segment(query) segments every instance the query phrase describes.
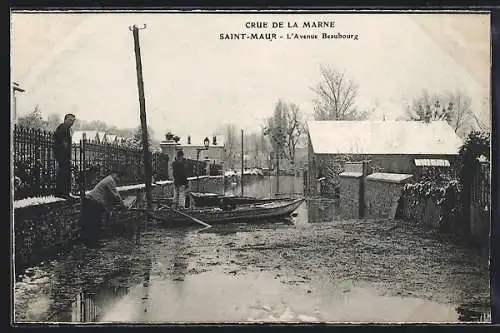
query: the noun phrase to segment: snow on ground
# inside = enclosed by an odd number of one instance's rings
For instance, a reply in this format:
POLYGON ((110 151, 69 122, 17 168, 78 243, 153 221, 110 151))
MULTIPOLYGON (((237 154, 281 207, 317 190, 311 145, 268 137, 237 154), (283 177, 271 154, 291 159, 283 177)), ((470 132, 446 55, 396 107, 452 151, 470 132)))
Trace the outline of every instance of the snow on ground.
POLYGON ((13 202, 14 208, 14 209, 26 207, 31 206, 44 204, 61 201, 65 201, 65 199, 60 198, 53 196, 48 196, 44 197, 39 197, 25 198, 20 200, 16 200, 13 202))
MULTIPOLYGON (((262 169, 254 168, 252 169, 248 169, 244 170, 243 174, 246 175, 263 175, 263 173, 262 169)), ((240 176, 241 174, 241 170, 236 171, 234 170, 229 170, 225 171, 225 177, 240 176)))
MULTIPOLYGON (((13 204, 14 209, 27 207, 32 206, 45 204, 62 201, 64 201, 67 199, 60 198, 52 195, 50 196, 38 197, 34 197, 26 198, 14 201, 13 204)), ((124 186, 117 187, 118 191, 120 192, 143 188, 146 186, 143 184, 136 184, 132 185, 124 186)), ((153 186, 158 185, 162 185, 170 183, 174 183, 171 181, 157 181, 156 183, 152 184, 153 186)), ((91 191, 86 191, 86 194, 90 192, 91 191)))

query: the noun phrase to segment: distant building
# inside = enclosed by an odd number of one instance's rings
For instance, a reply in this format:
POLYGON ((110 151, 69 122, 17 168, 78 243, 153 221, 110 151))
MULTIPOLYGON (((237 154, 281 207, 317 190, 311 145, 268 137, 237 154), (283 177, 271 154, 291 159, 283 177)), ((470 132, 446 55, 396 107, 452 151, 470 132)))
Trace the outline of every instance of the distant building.
POLYGON ((205 160, 212 164, 222 164, 224 160, 225 138, 221 135, 216 135, 214 136, 189 136, 181 137, 177 149, 182 149, 184 153, 185 158, 189 159, 196 160, 197 156, 197 149, 204 148, 204 142, 205 138, 208 138, 210 142, 209 145, 209 149, 200 151, 199 158, 200 161, 205 160))
POLYGON ((449 165, 452 169, 457 161, 458 151, 463 142, 445 121, 435 121, 428 123, 413 121, 309 121, 308 126, 308 169, 305 181, 308 192, 312 194, 317 192, 317 180, 324 177, 330 182, 334 184, 339 180, 335 178, 341 172, 346 161, 371 160, 370 167, 375 171, 383 172, 416 174, 421 161, 432 159, 434 164, 438 160, 443 160, 443 165, 449 165))
POLYGON ((83 138, 84 134, 87 141, 94 141, 99 142, 99 138, 98 131, 90 130, 75 130, 77 131, 73 131, 72 137, 72 141, 75 145, 75 143, 79 143, 83 138))
POLYGON ((200 150, 199 161, 206 161, 208 165, 213 164, 224 166, 225 140, 224 136, 220 135, 214 136, 189 136, 181 137, 177 143, 171 139, 160 142, 160 146, 163 153, 169 155, 169 175, 172 175, 171 162, 175 159, 176 151, 183 149, 185 159, 193 160, 197 160, 197 150, 203 148, 204 148, 204 143, 205 137, 209 139, 209 150, 200 150))
POLYGON ((99 143, 107 143, 119 145, 123 145, 127 143, 129 139, 128 138, 124 138, 120 136, 94 130, 77 130, 72 133, 72 140, 73 144, 77 144, 83 139, 83 135, 85 132, 85 136, 88 141, 99 143))

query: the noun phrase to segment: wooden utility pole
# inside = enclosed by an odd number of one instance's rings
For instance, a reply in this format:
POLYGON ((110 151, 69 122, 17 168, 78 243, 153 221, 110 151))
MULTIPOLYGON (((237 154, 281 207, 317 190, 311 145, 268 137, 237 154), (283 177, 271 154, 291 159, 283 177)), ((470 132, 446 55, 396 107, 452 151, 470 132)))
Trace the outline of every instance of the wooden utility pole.
POLYGON ((242 128, 241 133, 241 175, 240 179, 241 195, 243 198, 244 192, 243 184, 244 166, 244 144, 243 140, 244 136, 244 132, 242 128))
POLYGON ((148 133, 147 128, 146 112, 142 71, 142 66, 140 49, 139 38, 139 30, 146 29, 146 24, 141 28, 139 28, 135 25, 128 28, 133 32, 135 56, 136 60, 137 81, 139 97, 140 115, 142 138, 142 143, 144 158, 144 163, 145 179, 144 177, 147 205, 148 210, 152 208, 152 185, 151 187, 152 174, 151 155, 149 151, 148 133))
POLYGON ((279 165, 280 159, 281 149, 279 146, 277 150, 276 157, 277 162, 276 164, 277 168, 276 175, 276 190, 275 194, 279 194, 279 186, 280 188, 279 179, 279 165))

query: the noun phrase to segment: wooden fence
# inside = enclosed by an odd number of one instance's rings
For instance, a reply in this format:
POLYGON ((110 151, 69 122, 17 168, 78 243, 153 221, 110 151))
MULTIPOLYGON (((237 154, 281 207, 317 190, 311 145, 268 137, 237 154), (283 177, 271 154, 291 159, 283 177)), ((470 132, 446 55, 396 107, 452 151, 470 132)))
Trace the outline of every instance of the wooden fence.
POLYGON ((479 167, 473 175, 471 191, 471 204, 484 211, 489 212, 491 208, 490 187, 491 182, 490 179, 490 162, 483 162, 479 163, 479 167))

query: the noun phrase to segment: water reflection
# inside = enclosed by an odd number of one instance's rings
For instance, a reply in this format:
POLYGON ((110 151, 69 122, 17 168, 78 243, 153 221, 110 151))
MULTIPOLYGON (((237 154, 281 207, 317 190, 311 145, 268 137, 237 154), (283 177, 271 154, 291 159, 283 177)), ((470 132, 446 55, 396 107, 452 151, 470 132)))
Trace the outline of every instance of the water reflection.
MULTIPOLYGON (((186 242, 187 232, 180 231, 170 240, 172 243, 172 253, 168 256, 172 259, 173 275, 173 281, 184 281, 187 272, 188 262, 188 258, 185 251, 186 247, 186 242)), ((178 292, 182 293, 183 284, 180 282, 178 292)))
MULTIPOLYGON (((76 295, 71 305, 71 322, 101 322, 105 316, 113 312, 121 314, 126 317, 133 313, 138 321, 146 320, 149 307, 150 297, 150 292, 151 264, 141 265, 143 270, 129 271, 119 277, 118 281, 111 279, 99 286, 95 288, 95 292, 81 292, 76 295), (137 305, 137 309, 134 305, 133 311, 124 311, 116 306, 121 300, 126 299, 133 293, 133 299, 137 305)), ((69 321, 63 310, 56 318, 57 321, 69 321)))
POLYGON ((489 308, 483 304, 463 304, 455 308, 458 315, 458 320, 462 322, 491 322, 491 313, 489 308))
POLYGON ((348 290, 337 290, 333 294, 329 287, 310 285, 305 288, 293 288, 281 283, 271 274, 266 272, 256 273, 247 273, 234 278, 220 271, 213 271, 196 275, 187 276, 185 281, 177 282, 165 276, 155 275, 150 281, 147 307, 137 309, 135 305, 143 294, 140 287, 132 287, 126 296, 117 299, 113 306, 98 309, 86 298, 79 316, 88 316, 83 320, 76 321, 96 321, 91 316, 93 312, 101 311, 102 315, 99 321, 112 322, 158 323, 201 322, 207 323, 214 322, 262 321, 267 322, 319 321, 348 322, 444 322, 460 320, 466 320, 449 305, 432 302, 416 298, 394 297, 377 295, 377 291, 351 285, 348 290), (186 285, 184 292, 179 293, 179 285, 186 285))
MULTIPOLYGON (((253 196, 259 198, 265 198, 274 197, 278 195, 285 195, 290 196, 299 195, 303 195, 303 182, 301 177, 287 176, 280 176, 279 188, 277 189, 276 176, 268 176, 257 179, 246 180, 243 185, 243 196, 253 196)), ((232 185, 230 184, 226 186, 225 195, 241 195, 241 187, 239 183, 235 183, 232 185)))
POLYGON ((83 292, 77 295, 75 300, 71 306, 72 310, 71 319, 72 322, 92 322, 96 321, 100 309, 98 307, 94 302, 94 300, 83 292))
MULTIPOLYGON (((244 196, 252 196, 260 198, 287 196, 292 196, 303 195, 303 181, 301 177, 287 176, 280 176, 279 191, 276 182, 276 176, 269 176, 262 179, 244 184, 244 196)), ((339 204, 337 200, 322 198, 307 199, 296 211, 297 216, 292 219, 296 225, 301 225, 311 223, 330 222, 341 219, 339 204)), ((239 184, 231 191, 227 191, 227 194, 241 195, 239 184)))

